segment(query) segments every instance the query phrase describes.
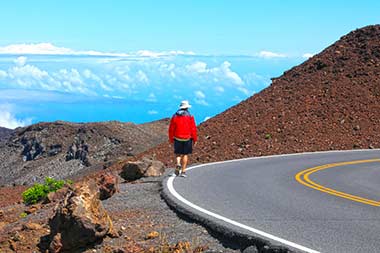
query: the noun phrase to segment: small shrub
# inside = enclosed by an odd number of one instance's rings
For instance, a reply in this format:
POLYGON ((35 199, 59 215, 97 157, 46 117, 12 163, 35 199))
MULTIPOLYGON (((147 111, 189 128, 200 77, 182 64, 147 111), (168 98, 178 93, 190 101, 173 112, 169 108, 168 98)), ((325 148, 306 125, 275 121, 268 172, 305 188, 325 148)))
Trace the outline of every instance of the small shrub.
POLYGON ((28 214, 26 212, 22 212, 19 216, 21 217, 19 218, 23 218, 27 217, 28 214))
POLYGON ((23 200, 27 205, 34 204, 46 198, 48 194, 48 193, 56 191, 64 186, 66 182, 63 180, 56 180, 52 178, 47 177, 45 178, 45 182, 44 184, 40 184, 38 183, 29 188, 25 191, 22 194, 23 200))
POLYGON ((268 133, 265 135, 265 139, 271 139, 272 137, 270 133, 268 133))

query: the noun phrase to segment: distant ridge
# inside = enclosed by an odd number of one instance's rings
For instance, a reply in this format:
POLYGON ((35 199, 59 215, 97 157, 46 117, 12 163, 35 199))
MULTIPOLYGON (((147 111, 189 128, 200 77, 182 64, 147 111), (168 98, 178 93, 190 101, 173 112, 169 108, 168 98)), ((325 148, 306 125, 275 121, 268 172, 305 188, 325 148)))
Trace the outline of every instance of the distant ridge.
POLYGON ((10 137, 0 142, 0 185, 21 184, 29 185, 41 181, 47 176, 60 179, 65 178, 73 178, 102 169, 119 160, 130 158, 166 140, 166 135, 169 119, 164 119, 158 121, 142 124, 125 123, 116 121, 87 123, 73 123, 61 121, 40 123, 16 129, 10 137))
POLYGON ((10 134, 14 131, 12 130, 7 128, 1 127, 0 128, 0 141, 10 136, 10 134))
MULTIPOLYGON (((380 148, 380 25, 371 25, 351 32, 332 45, 303 63, 285 72, 281 77, 272 79, 272 84, 267 88, 235 106, 201 124, 199 128, 199 144, 196 148, 192 158, 192 162, 205 162, 274 154, 291 153, 309 151, 369 148, 380 148)), ((169 165, 173 165, 172 147, 165 143, 149 151, 169 165)))

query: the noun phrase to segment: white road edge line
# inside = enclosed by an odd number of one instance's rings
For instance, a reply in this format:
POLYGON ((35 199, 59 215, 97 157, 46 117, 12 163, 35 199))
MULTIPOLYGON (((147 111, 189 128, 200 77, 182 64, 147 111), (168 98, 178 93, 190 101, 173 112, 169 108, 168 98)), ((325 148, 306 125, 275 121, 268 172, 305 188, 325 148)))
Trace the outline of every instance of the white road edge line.
MULTIPOLYGON (((183 197, 175 190, 173 184, 175 177, 174 175, 168 179, 167 184, 170 193, 176 198, 183 203, 199 211, 215 218, 244 229, 267 238, 281 243, 300 250, 310 253, 319 253, 321 252, 306 247, 287 240, 270 234, 265 232, 248 226, 215 213, 214 213, 194 204, 183 197)), ((244 158, 240 159, 217 162, 210 163, 193 166, 187 169, 190 170, 196 168, 212 165, 224 163, 228 163, 232 162, 245 160, 264 159, 279 157, 292 156, 306 155, 311 154, 330 153, 341 152, 355 152, 376 151, 380 151, 380 149, 363 149, 361 150, 345 150, 329 151, 309 152, 290 154, 275 155, 258 157, 244 158)))

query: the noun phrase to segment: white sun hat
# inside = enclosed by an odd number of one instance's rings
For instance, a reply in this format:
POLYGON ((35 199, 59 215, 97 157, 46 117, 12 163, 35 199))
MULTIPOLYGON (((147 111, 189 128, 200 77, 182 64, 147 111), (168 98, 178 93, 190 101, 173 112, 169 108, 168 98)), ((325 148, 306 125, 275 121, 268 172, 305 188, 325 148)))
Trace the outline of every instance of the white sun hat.
POLYGON ((184 101, 181 101, 179 108, 182 109, 192 108, 191 107, 191 106, 187 100, 182 100, 184 101))

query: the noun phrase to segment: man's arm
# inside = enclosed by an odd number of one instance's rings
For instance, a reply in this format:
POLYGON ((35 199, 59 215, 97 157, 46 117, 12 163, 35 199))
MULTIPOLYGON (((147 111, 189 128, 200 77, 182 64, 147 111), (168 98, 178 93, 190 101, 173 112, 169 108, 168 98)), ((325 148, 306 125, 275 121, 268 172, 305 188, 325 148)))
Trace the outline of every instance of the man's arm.
POLYGON ((175 128, 174 115, 171 119, 168 131, 169 142, 172 143, 174 142, 174 136, 175 128))
POLYGON ((192 115, 191 120, 191 138, 193 139, 194 145, 197 141, 197 130, 194 117, 192 115))

